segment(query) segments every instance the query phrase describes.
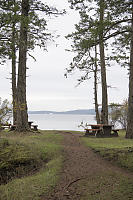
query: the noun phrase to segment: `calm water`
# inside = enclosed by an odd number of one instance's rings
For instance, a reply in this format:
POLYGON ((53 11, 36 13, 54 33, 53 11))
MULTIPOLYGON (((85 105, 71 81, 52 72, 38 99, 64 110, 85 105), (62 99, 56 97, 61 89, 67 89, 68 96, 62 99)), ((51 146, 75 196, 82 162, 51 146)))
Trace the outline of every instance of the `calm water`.
POLYGON ((36 124, 37 124, 39 129, 46 130, 72 130, 81 131, 84 129, 80 127, 80 129, 78 126, 83 120, 84 124, 87 123, 91 124, 92 123, 96 123, 94 115, 72 115, 54 114, 30 114, 29 117, 29 121, 33 121, 35 125, 36 124))

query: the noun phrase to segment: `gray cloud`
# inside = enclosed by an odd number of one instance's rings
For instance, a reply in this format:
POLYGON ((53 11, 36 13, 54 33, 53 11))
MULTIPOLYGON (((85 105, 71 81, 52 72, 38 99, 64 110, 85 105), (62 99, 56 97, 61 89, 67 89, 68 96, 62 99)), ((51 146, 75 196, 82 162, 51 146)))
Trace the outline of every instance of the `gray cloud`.
MULTIPOLYGON (((94 107, 93 102, 93 79, 88 80, 80 86, 75 89, 76 81, 80 74, 75 72, 73 76, 72 76, 67 79, 64 78, 65 68, 67 68, 72 60, 73 54, 65 51, 66 48, 70 48, 71 43, 63 37, 74 30, 74 23, 78 22, 78 15, 72 11, 69 10, 67 0, 54 0, 50 0, 49 3, 56 4, 61 8, 65 8, 66 7, 69 12, 66 16, 53 19, 49 22, 49 29, 52 31, 57 30, 55 34, 61 34, 61 37, 57 39, 55 43, 48 43, 48 52, 44 52, 38 48, 32 53, 36 58, 37 62, 34 62, 30 57, 28 60, 28 65, 29 69, 27 73, 28 76, 27 81, 27 94, 28 104, 29 110, 55 110, 60 111, 72 109, 87 108, 85 109, 94 107), (58 44, 58 46, 55 45, 58 44)), ((114 89, 109 89, 109 102, 120 102, 128 96, 128 84, 127 73, 126 69, 122 69, 119 67, 114 66, 114 67, 108 69, 107 76, 108 74, 108 84, 118 88, 114 89)), ((1 81, 0 88, 2 98, 7 98, 11 100, 11 85, 6 77, 10 77, 11 68, 9 63, 5 66, 0 66, 0 77, 1 81)), ((101 90, 99 86, 99 103, 101 103, 101 90)))

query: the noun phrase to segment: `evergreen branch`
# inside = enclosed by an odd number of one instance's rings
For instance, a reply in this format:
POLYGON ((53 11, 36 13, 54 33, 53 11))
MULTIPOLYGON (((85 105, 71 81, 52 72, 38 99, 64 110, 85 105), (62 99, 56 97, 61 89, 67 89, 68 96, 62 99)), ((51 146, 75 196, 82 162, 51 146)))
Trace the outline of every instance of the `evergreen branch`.
POLYGON ((104 36, 115 26, 124 22, 127 22, 133 20, 131 19, 124 19, 119 21, 118 21, 114 23, 107 29, 106 28, 106 33, 105 31, 104 36))
MULTIPOLYGON (((104 39, 103 41, 105 42, 107 40, 118 35, 125 33, 129 33, 131 31, 129 30, 125 30, 123 31, 117 31, 111 34, 105 38, 104 39)), ((100 41, 99 40, 99 42, 100 42, 100 41)))

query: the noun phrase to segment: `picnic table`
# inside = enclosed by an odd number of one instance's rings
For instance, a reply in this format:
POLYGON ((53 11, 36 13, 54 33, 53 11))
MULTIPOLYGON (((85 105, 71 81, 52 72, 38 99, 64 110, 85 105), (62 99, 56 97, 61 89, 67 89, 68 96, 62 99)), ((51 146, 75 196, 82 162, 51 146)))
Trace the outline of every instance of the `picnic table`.
POLYGON ((0 128, 4 130, 5 129, 9 129, 11 126, 12 125, 7 123, 5 124, 1 124, 1 127, 0 128))
MULTIPOLYGON (((32 125, 33 121, 28 121, 29 128, 32 130, 37 131, 38 131, 38 127, 37 129, 38 125, 32 125)), ((12 131, 16 129, 16 124, 10 126, 10 131, 12 131)))
POLYGON ((91 126, 91 129, 86 128, 85 131, 86 131, 85 134, 87 136, 92 135, 98 137, 109 137, 113 136, 117 137, 118 135, 118 133, 119 129, 112 129, 113 125, 103 124, 90 124, 87 126, 91 126), (113 134, 112 132, 113 130, 113 134))
POLYGON ((34 121, 28 121, 28 124, 31 129, 31 126, 33 122, 34 121))

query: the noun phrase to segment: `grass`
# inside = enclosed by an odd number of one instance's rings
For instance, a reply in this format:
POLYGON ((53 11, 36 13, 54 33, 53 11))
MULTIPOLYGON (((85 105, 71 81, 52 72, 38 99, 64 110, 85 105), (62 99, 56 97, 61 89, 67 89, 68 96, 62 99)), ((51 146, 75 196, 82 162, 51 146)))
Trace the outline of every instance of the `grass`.
POLYGON ((52 131, 41 131, 41 133, 33 134, 30 133, 26 135, 23 134, 21 135, 15 133, 1 132, 0 135, 0 172, 7 176, 6 180, 1 180, 7 182, 7 184, 2 184, 0 187, 0 200, 33 200, 31 199, 38 200, 42 196, 48 192, 54 187, 57 182, 59 178, 58 174, 61 168, 63 159, 61 153, 62 148, 61 146, 62 136, 59 135, 52 131))
POLYGON ((129 200, 133 199, 133 189, 132 191, 133 185, 133 181, 130 179, 122 175, 121 176, 114 172, 107 172, 109 171, 96 175, 91 176, 88 180, 84 180, 81 182, 80 182, 79 186, 84 193, 82 193, 80 200, 127 200, 125 199, 129 200))
MULTIPOLYGON (((40 131, 40 133, 32 134, 33 133, 24 134, 20 134, 8 132, 0 132, 0 172, 7 173, 9 179, 6 184, 0 184, 0 200, 39 200, 44 198, 42 197, 47 195, 52 189, 53 190, 58 181, 60 177, 59 175, 62 165, 63 158, 61 154, 62 149, 61 142, 63 138, 58 133, 58 131, 40 131)), ((133 187, 133 181, 127 177, 123 175, 114 171, 107 170, 107 171, 91 175, 87 178, 80 181, 78 187, 82 195, 80 200, 112 200, 117 199, 119 200, 132 199, 133 193, 132 189, 133 187)), ((121 131, 118 138, 102 138, 86 137, 82 138, 82 139, 86 146, 91 148, 105 158, 114 162, 123 167, 125 167, 132 171, 133 171, 133 140, 127 139, 124 138, 125 132, 121 131)), ((75 133, 82 133, 80 132, 70 132, 75 133)), ((66 135, 69 131, 66 131, 66 135)))
POLYGON ((120 131, 119 133, 119 137, 114 138, 97 138, 91 137, 83 138, 83 143, 84 141, 85 145, 91 148, 97 153, 98 153, 103 157, 108 160, 114 162, 120 166, 126 168, 131 171, 133 171, 133 140, 129 139, 125 139, 125 131, 120 131))
MULTIPOLYGON (((85 179, 80 182, 79 187, 84 192, 81 198, 81 200, 112 200, 116 199, 118 200, 133 199, 133 182, 132 178, 130 178, 122 173, 123 172, 113 171, 109 169, 108 169, 103 172, 95 172, 97 173, 92 175, 87 179, 85 179)), ((99 154, 104 158, 110 161, 114 164, 115 163, 121 167, 123 167, 131 171, 133 171, 133 140, 129 139, 125 139, 125 131, 120 131, 119 133, 119 137, 115 138, 104 138, 86 137, 82 138, 84 144, 95 152, 99 154)))

